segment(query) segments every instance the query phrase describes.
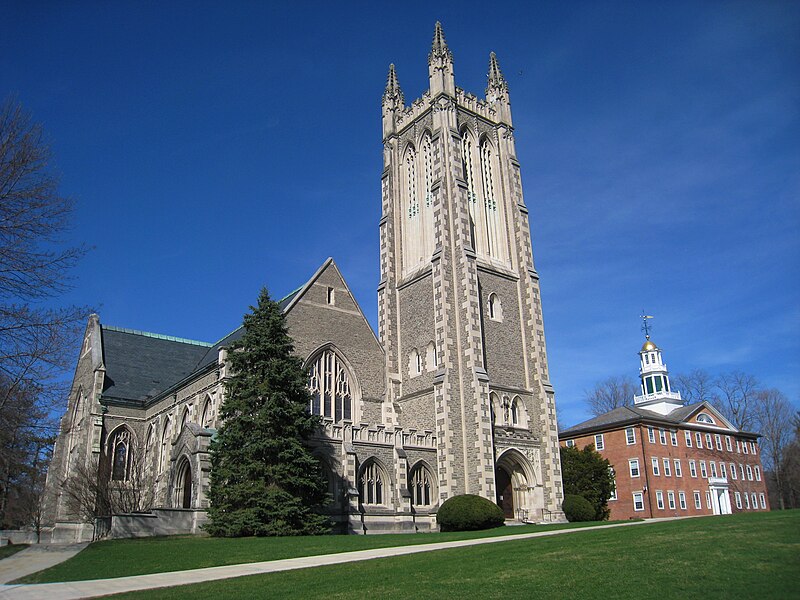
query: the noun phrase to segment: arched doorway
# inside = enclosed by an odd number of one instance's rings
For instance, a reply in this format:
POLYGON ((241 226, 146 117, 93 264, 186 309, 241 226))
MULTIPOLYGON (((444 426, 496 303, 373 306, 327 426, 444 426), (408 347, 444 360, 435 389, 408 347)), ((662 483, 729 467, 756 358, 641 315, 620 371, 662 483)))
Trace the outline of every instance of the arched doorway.
POLYGON ((506 519, 511 519, 515 518, 514 509, 513 488, 511 475, 502 467, 498 466, 496 470, 496 487, 497 503, 502 509, 506 519))
POLYGON ((542 508, 542 503, 538 501, 536 477, 528 459, 522 453, 515 449, 508 449, 498 458, 495 469, 495 475, 497 503, 502 509, 507 519, 518 519, 522 521, 538 518, 539 509, 542 508))
POLYGON ((191 467, 188 460, 184 459, 181 463, 178 472, 178 476, 176 482, 175 494, 176 498, 176 505, 182 508, 192 508, 192 478, 191 467))

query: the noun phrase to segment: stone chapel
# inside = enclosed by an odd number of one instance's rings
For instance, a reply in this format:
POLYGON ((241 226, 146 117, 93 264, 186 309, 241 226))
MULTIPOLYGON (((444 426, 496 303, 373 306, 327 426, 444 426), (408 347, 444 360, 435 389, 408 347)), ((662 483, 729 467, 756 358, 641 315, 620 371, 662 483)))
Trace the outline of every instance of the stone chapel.
MULTIPOLYGON (((438 22, 428 58, 429 90, 407 105, 392 64, 382 99, 383 169, 381 176, 380 279, 378 286, 378 336, 374 333, 332 258, 326 260, 307 282, 280 302, 297 351, 307 365, 312 400, 309 410, 321 416, 323 424, 312 443, 327 472, 331 502, 327 510, 340 532, 361 533, 433 530, 438 506, 453 494, 476 494, 498 502, 508 519, 536 522, 564 519, 554 392, 549 380, 539 283, 532 255, 529 222, 516 155, 508 87, 494 54, 490 54, 486 98, 477 97, 455 86, 453 57, 438 22)), ((48 477, 46 511, 56 541, 197 531, 205 517, 210 466, 208 450, 216 430, 228 372, 226 348, 242 334, 241 327, 214 344, 104 325, 94 314, 89 319, 48 477), (71 480, 88 474, 102 484, 135 489, 147 512, 114 515, 101 532, 76 510, 63 491, 71 480)))

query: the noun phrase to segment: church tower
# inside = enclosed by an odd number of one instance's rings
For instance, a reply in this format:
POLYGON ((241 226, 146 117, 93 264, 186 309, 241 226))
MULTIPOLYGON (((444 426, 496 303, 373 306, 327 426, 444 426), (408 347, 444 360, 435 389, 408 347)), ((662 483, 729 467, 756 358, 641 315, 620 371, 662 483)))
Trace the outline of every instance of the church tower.
POLYGON ((469 94, 455 85, 453 56, 438 22, 428 58, 429 89, 407 106, 393 64, 390 68, 382 102, 383 134, 382 211, 380 226, 379 336, 386 354, 387 394, 384 404, 384 423, 434 432, 436 439, 439 501, 458 494, 473 493, 496 501, 512 516, 538 520, 560 509, 562 493, 553 387, 549 381, 538 277, 533 261, 528 218, 515 151, 508 87, 494 53, 490 55, 485 99, 469 94))

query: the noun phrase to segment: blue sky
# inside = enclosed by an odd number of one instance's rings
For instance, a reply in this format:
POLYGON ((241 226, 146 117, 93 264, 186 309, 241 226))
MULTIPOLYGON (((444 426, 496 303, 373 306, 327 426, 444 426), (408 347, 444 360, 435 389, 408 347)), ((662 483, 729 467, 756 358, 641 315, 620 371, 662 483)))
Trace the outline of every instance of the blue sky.
POLYGON ((97 307, 103 323, 214 342, 237 326, 263 284, 279 297, 303 283, 329 255, 335 258, 371 323, 376 324, 381 155, 380 101, 389 62, 394 62, 407 102, 427 88, 427 57, 435 20, 441 20, 454 58, 457 85, 482 96, 490 51, 495 51, 509 84, 526 201, 530 210, 535 258, 541 281, 550 365, 560 419, 568 425, 587 417, 582 394, 607 375, 637 375, 641 309, 655 316, 653 336, 672 371, 744 369, 800 405, 800 6, 797 2, 598 2, 476 3, 212 3, 6 2, 0 10, 0 94, 13 93, 48 130, 64 192, 77 200, 77 213, 69 238, 95 247, 76 272, 76 286, 67 300, 97 307))

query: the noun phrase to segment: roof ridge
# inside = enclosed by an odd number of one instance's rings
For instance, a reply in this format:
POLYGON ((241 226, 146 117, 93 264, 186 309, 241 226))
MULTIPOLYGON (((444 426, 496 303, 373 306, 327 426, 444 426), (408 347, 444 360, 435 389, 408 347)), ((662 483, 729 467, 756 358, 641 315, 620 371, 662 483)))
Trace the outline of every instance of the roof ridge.
POLYGON ((205 347, 212 347, 214 344, 206 342, 173 336, 120 327, 106 325, 102 325, 102 329, 110 331, 135 335, 157 339, 205 347))

